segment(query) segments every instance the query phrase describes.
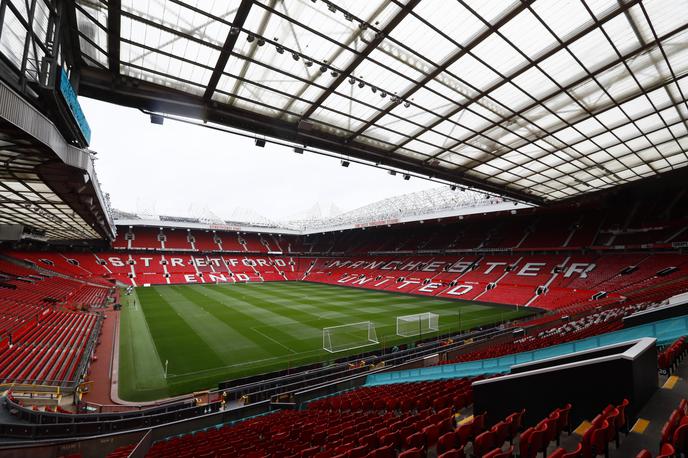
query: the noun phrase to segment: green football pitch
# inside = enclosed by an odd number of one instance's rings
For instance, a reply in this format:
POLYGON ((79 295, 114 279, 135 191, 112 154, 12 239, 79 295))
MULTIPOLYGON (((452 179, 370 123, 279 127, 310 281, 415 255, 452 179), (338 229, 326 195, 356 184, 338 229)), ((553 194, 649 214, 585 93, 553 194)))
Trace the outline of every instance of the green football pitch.
POLYGON ((317 362, 325 364, 343 356, 396 345, 419 339, 397 337, 396 332, 396 316, 427 312, 439 314, 439 331, 422 335, 428 337, 513 319, 531 314, 528 310, 496 306, 303 282, 276 282, 218 285, 169 285, 137 288, 132 295, 123 297, 120 331, 118 387, 120 398, 131 401, 147 401, 215 387, 220 381, 317 362), (378 343, 347 352, 330 353, 323 349, 323 328, 364 321, 374 322, 378 343))

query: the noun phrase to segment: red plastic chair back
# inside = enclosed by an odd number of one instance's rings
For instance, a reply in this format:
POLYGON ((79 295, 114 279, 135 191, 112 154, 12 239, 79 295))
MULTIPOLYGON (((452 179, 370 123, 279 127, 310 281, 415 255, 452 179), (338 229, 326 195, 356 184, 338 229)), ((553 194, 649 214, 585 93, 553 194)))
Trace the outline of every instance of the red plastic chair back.
POLYGON ((460 425, 457 427, 456 432, 458 439, 459 445, 464 446, 471 441, 474 435, 473 432, 473 423, 472 422, 460 425))
POLYGON ((660 449, 660 454, 655 458, 667 458, 674 457, 676 454, 676 450, 672 444, 663 444, 660 449))
POLYGON ((405 451, 399 454, 397 458, 423 458, 424 453, 422 449, 417 448, 413 448, 405 451))
POLYGON ((685 454, 688 453, 688 423, 682 424, 674 431, 671 443, 675 449, 677 453, 685 454))
POLYGON ((527 428, 520 436, 519 447, 519 453, 522 458, 529 458, 533 457, 537 454, 537 450, 531 450, 531 441, 534 428, 527 428))
POLYGON ((458 440, 457 436, 455 432, 448 432, 439 437, 437 447, 437 452, 440 454, 445 452, 456 448, 458 444, 458 440))
POLYGON ((486 431, 476 436, 474 443, 474 455, 478 457, 482 456, 496 447, 497 445, 495 441, 496 437, 495 433, 491 431, 486 431))
POLYGON ((569 452, 562 455, 561 458, 583 458, 584 454, 583 453, 583 444, 579 443, 577 447, 574 451, 569 452))

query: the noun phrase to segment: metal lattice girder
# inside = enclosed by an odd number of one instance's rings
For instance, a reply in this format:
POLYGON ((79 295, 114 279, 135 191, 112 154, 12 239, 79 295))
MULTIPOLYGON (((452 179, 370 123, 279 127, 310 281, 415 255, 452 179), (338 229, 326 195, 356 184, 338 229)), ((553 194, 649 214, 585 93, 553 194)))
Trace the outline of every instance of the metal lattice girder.
MULTIPOLYGON (((688 108, 686 99, 688 64, 688 4, 671 0, 531 1, 487 2, 476 0, 381 0, 365 2, 242 0, 215 2, 207 9, 183 0, 120 1, 120 72, 132 82, 146 82, 158 94, 156 105, 175 108, 182 93, 192 98, 195 115, 204 119, 213 111, 216 121, 378 162, 475 186, 533 202, 563 199, 656 175, 688 165, 688 108), (208 108, 195 105, 197 96, 208 108)), ((107 32, 114 30, 108 11, 116 2, 76 1, 76 13, 83 63, 89 69, 82 82, 85 93, 136 107, 153 104, 131 84, 126 93, 113 86, 113 94, 106 95, 97 71, 113 67, 107 32)))

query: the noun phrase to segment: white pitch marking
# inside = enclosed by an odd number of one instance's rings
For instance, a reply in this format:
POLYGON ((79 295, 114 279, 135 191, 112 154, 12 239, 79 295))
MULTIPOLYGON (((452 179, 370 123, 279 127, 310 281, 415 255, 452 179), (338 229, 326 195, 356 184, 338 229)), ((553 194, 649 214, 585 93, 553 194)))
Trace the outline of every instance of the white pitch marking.
POLYGON ((264 337, 283 347, 284 348, 294 354, 297 354, 297 352, 271 337, 259 331, 254 327, 251 327, 250 329, 264 337))

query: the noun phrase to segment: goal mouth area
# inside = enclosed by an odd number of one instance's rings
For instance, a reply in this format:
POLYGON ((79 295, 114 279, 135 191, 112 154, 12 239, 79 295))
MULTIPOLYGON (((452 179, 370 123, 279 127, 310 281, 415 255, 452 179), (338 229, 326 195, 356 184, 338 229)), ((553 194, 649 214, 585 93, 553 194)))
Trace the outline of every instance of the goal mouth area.
POLYGON ((437 332, 439 331, 439 315, 431 312, 423 312, 423 313, 400 316, 397 316, 396 321, 396 335, 402 337, 415 337, 437 332))
POLYGON ((363 348, 379 344, 374 324, 369 321, 341 325, 323 328, 323 349, 330 353, 336 353, 363 348))

